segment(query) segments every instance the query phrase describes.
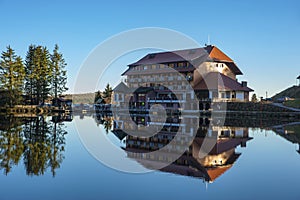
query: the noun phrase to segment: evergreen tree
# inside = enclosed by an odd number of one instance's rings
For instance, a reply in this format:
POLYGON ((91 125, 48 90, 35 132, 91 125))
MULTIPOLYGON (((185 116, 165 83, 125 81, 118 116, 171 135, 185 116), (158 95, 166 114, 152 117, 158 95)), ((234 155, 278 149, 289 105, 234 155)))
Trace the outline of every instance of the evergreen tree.
POLYGON ((35 47, 34 45, 30 45, 26 56, 25 63, 25 71, 26 75, 25 80, 25 94, 26 92, 28 99, 29 97, 30 103, 31 105, 35 103, 34 100, 34 85, 35 87, 34 80, 35 80, 34 77, 35 77, 33 72, 34 66, 34 53, 35 47))
POLYGON ((109 86, 109 82, 106 86, 104 91, 103 92, 103 98, 105 99, 105 103, 110 103, 111 102, 111 98, 112 92, 113 91, 110 85, 109 86))
POLYGON ((256 94, 253 94, 251 100, 253 102, 257 102, 258 100, 256 94))
POLYGON ((0 67, 0 78, 1 88, 5 90, 7 90, 9 97, 9 106, 12 106, 20 103, 22 99, 22 95, 25 75, 25 70, 21 57, 16 55, 14 50, 9 46, 8 46, 6 51, 2 52, 1 56, 0 67))
POLYGON ((25 88, 26 94, 30 97, 31 101, 31 104, 37 104, 44 103, 45 101, 48 97, 50 93, 50 83, 52 79, 52 72, 50 64, 50 55, 48 49, 45 47, 39 46, 35 46, 31 45, 27 53, 26 60, 26 79, 25 88))
POLYGON ((94 104, 95 103, 99 101, 100 102, 104 101, 103 100, 103 99, 100 91, 99 91, 95 92, 94 104))
POLYGON ((41 89, 41 101, 43 104, 48 97, 49 97, 51 88, 52 72, 50 62, 50 54, 47 48, 46 47, 42 47, 41 62, 41 69, 39 70, 41 89))
POLYGON ((51 79, 52 77, 51 84, 51 93, 54 98, 56 98, 68 89, 66 86, 67 81, 66 70, 64 69, 66 65, 65 61, 63 57, 63 54, 59 53, 59 48, 57 44, 56 44, 52 54, 51 57, 51 66, 52 74, 51 79))

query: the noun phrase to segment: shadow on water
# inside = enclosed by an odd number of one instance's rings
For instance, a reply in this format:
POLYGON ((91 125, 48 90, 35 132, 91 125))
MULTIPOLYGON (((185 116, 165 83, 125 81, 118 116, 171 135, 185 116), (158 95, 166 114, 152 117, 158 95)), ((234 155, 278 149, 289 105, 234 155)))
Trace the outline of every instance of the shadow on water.
POLYGON ((66 142, 65 136, 67 133, 64 122, 72 120, 72 118, 60 115, 51 117, 41 116, 21 118, 10 115, 2 116, 1 114, 0 119, 0 169, 5 175, 9 174, 14 166, 22 162, 23 162, 26 170, 26 174, 30 176, 36 176, 43 175, 49 167, 53 177, 56 175, 56 171, 61 165, 63 161, 66 142))

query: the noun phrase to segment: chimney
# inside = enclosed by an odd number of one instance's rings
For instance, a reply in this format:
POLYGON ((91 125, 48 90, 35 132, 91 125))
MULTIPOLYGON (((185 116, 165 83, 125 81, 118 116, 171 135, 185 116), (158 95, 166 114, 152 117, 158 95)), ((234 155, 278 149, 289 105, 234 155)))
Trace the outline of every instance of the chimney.
POLYGON ((241 83, 242 87, 247 87, 247 81, 242 81, 241 83))
POLYGON ((242 141, 244 142, 241 142, 241 147, 244 148, 246 147, 246 141, 242 141))

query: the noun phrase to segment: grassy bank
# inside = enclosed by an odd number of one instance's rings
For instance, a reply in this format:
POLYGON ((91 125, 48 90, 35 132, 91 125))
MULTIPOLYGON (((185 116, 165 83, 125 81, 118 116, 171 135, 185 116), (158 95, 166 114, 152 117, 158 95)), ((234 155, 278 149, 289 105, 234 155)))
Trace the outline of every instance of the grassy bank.
POLYGON ((290 107, 296 108, 300 109, 300 99, 295 99, 297 100, 291 100, 284 102, 284 105, 290 107))

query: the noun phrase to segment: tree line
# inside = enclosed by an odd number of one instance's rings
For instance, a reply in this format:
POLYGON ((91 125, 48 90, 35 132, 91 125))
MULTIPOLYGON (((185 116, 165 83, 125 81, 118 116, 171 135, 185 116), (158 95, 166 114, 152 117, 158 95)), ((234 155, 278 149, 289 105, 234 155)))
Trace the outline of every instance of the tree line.
POLYGON ((25 58, 24 61, 21 56, 18 56, 10 46, 7 46, 6 50, 1 53, 0 64, 0 90, 6 94, 6 104, 10 106, 21 104, 26 104, 37 105, 45 102, 49 97, 56 98, 68 89, 66 86, 67 80, 67 73, 65 69, 66 65, 63 55, 59 50, 59 46, 56 44, 52 52, 49 51, 47 47, 36 45, 30 45, 25 58))

